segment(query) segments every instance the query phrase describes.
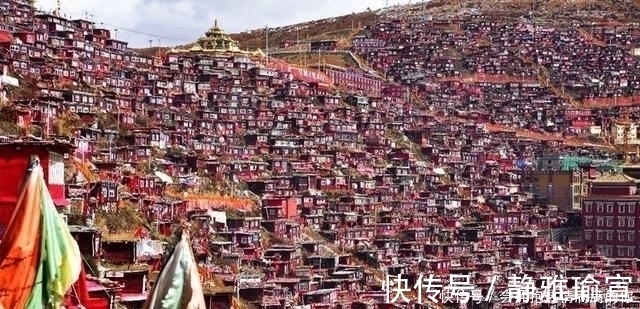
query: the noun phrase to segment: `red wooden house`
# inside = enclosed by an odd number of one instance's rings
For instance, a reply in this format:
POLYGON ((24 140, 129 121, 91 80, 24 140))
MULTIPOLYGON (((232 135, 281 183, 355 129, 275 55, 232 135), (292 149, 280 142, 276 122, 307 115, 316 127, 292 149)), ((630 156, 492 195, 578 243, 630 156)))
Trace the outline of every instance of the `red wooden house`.
POLYGON ((116 281, 122 284, 122 288, 120 291, 120 301, 128 308, 139 307, 143 305, 147 297, 149 278, 149 269, 150 268, 143 264, 141 265, 136 265, 113 268, 105 273, 104 277, 110 280, 116 281))
POLYGON ((150 195, 154 196, 161 195, 164 191, 164 185, 157 179, 155 175, 151 175, 141 176, 134 175, 130 176, 125 176, 123 179, 123 183, 129 188, 130 192, 134 193, 150 195))
POLYGON ((64 167, 64 155, 72 152, 74 146, 71 143, 58 141, 12 141, 8 142, 0 143, 0 166, 3 172, 3 176, 0 181, 0 229, 7 225, 9 221, 18 198, 17 193, 23 179, 32 155, 37 155, 40 159, 40 163, 43 168, 45 180, 48 184, 49 190, 56 206, 64 206, 68 204, 65 196, 64 167))
POLYGON ((282 197, 263 198, 262 205, 262 217, 263 219, 261 223, 264 228, 268 231, 275 234, 278 237, 284 237, 287 233, 287 221, 297 217, 297 203, 295 199, 282 197))
POLYGON ((106 262, 110 264, 119 264, 117 265, 135 263, 137 259, 136 248, 137 250, 137 239, 133 238, 107 238, 112 235, 105 235, 105 239, 103 239, 101 248, 102 250, 102 259, 106 262))

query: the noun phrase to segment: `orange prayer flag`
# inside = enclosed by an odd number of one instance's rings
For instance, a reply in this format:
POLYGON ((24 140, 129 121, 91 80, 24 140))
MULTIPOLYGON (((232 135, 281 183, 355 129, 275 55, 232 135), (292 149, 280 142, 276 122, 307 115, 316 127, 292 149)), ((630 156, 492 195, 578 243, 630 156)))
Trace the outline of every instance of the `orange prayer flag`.
POLYGON ((27 177, 10 222, 0 245, 0 291, 5 291, 0 296, 0 307, 9 308, 25 308, 29 299, 34 286, 40 260, 42 214, 40 206, 42 197, 40 193, 42 189, 42 182, 36 177, 27 177))

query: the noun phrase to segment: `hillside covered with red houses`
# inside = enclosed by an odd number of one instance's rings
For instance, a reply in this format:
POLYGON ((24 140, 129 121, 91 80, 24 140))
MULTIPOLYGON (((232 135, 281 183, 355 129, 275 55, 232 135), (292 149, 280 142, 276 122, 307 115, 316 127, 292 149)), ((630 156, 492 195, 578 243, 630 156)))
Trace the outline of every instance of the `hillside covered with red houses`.
MULTIPOLYGON (((545 19, 525 14, 516 18, 502 18, 463 8, 454 16, 441 17, 422 4, 382 9, 353 38, 348 51, 329 40, 309 44, 309 52, 347 55, 357 64, 347 68, 329 64, 298 66, 269 56, 263 51, 246 51, 216 23, 194 45, 143 56, 98 23, 36 11, 27 0, 0 0, 0 62, 5 68, 0 84, 0 165, 5 176, 0 181, 0 233, 6 225, 17 200, 15 193, 31 154, 40 156, 53 201, 65 215, 86 262, 89 295, 128 308, 141 308, 175 239, 175 227, 188 221, 208 308, 428 308, 430 304, 385 304, 384 276, 406 274, 415 281, 419 274, 469 274, 477 286, 506 289, 509 274, 525 272, 537 279, 549 274, 596 275, 599 280, 613 274, 638 275, 640 196, 636 193, 640 171, 636 162, 639 147, 637 94, 640 89, 640 27, 633 23, 605 23, 596 19, 603 11, 562 12, 545 19), (588 22, 580 14, 592 15, 588 22)), ((496 303, 494 307, 539 307, 543 305, 496 303)), ((635 282, 629 286, 634 298, 639 291, 635 282)), ((590 304, 574 304, 573 308, 587 308, 590 304)))

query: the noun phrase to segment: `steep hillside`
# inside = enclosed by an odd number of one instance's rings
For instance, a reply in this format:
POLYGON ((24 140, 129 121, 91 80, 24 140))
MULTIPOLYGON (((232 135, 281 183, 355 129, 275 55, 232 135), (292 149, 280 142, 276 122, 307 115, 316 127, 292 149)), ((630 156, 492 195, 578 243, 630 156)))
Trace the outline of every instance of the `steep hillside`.
MULTIPOLYGON (((269 29, 269 44, 271 49, 280 49, 287 43, 292 44, 299 40, 302 44, 308 40, 338 40, 340 47, 348 48, 354 35, 358 33, 364 27, 372 24, 379 19, 397 18, 424 17, 440 19, 452 18, 465 14, 483 14, 491 16, 514 17, 528 15, 537 19, 555 23, 563 17, 566 22, 575 21, 566 17, 579 17, 580 21, 595 21, 599 22, 630 21, 640 19, 640 0, 431 0, 392 6, 384 9, 372 10, 340 16, 269 29)), ((264 28, 239 33, 231 34, 231 37, 239 42, 242 48, 251 50, 259 48, 264 49, 266 44, 266 33, 264 28)), ((157 55, 158 49, 154 47, 135 50, 147 56, 157 55)), ((164 47, 160 51, 167 51, 164 47)))
POLYGON ((301 66, 307 65, 324 64, 334 65, 344 67, 355 67, 359 64, 347 53, 325 53, 320 55, 314 52, 292 52, 288 53, 284 53, 275 55, 272 56, 290 63, 301 66))
MULTIPOLYGON (((353 35, 358 32, 361 28, 374 22, 378 15, 372 11, 366 11, 332 18, 307 22, 288 26, 273 28, 269 28, 269 45, 275 48, 281 46, 286 42, 296 42, 299 38, 300 41, 311 40, 335 40, 342 41, 343 44, 349 44, 353 35)), ((265 29, 257 29, 251 31, 233 34, 230 34, 232 38, 239 41, 241 47, 250 49, 265 48, 265 40, 266 34, 265 29)))
POLYGON ((576 13, 586 19, 605 19, 630 20, 639 16, 640 1, 635 0, 524 0, 435 0, 406 6, 401 6, 399 10, 407 12, 411 7, 415 12, 416 8, 437 18, 449 17, 464 13, 474 12, 492 15, 515 17, 527 14, 544 19, 550 19, 563 16, 572 15, 576 13))
MULTIPOLYGON (((337 40, 342 47, 348 47, 351 43, 353 36, 361 30, 365 26, 374 23, 378 16, 376 12, 368 10, 364 12, 350 14, 342 16, 306 22, 287 26, 271 28, 269 30, 269 40, 270 48, 276 49, 284 45, 285 42, 293 43, 299 39, 301 44, 308 40, 337 40)), ((252 50, 260 48, 264 49, 266 45, 266 34, 265 29, 257 29, 249 31, 229 35, 234 39, 238 41, 241 48, 252 50)), ((154 56, 161 52, 166 52, 169 48, 161 47, 135 49, 136 52, 146 56, 154 56)), ((193 44, 186 44, 175 48, 187 48, 193 44)))

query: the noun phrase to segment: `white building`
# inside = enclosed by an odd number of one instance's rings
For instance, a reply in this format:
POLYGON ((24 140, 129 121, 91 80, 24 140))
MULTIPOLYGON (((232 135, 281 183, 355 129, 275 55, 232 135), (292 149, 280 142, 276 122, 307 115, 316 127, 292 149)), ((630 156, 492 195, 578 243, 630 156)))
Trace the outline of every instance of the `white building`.
POLYGON ((640 140, 638 136, 638 123, 631 123, 627 125, 623 124, 616 124, 618 123, 612 125, 611 130, 611 135, 613 138, 613 143, 617 145, 621 145, 625 143, 625 127, 628 127, 627 136, 628 141, 626 142, 630 145, 640 145, 640 140))

